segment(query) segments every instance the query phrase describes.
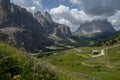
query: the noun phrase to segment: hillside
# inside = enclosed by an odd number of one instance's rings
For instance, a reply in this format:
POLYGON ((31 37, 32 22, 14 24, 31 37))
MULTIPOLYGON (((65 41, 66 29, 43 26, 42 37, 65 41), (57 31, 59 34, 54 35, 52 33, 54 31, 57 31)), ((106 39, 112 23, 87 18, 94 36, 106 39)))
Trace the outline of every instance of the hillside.
POLYGON ((109 46, 113 45, 118 44, 120 43, 120 31, 115 34, 107 38, 102 41, 96 43, 96 46, 109 46))
MULTIPOLYGON (((62 71, 64 70, 50 63, 35 57, 34 57, 28 53, 22 50, 19 50, 15 48, 1 42, 0 43, 0 80, 68 80, 73 79, 77 80, 77 78, 73 77, 73 75, 76 76, 76 72, 75 75, 73 72, 71 75, 67 73, 71 73, 70 72, 66 70, 62 71)), ((86 77, 87 76, 81 74, 80 78, 87 80, 92 78, 86 77)))
POLYGON ((41 61, 38 61, 38 59, 31 56, 27 53, 23 51, 18 50, 3 43, 0 43, 0 80, 58 80, 58 78, 56 74, 54 72, 52 68, 51 68, 41 61))

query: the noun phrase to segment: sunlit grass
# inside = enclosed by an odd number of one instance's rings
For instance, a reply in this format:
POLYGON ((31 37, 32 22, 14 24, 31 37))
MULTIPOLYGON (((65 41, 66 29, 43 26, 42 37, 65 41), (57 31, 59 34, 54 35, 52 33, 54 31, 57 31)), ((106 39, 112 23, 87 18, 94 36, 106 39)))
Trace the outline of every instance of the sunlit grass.
MULTIPOLYGON (((96 78, 102 80, 119 80, 120 78, 120 63, 119 65, 120 59, 120 46, 119 46, 111 49, 106 50, 105 56, 101 56, 99 57, 93 58, 91 52, 93 50, 100 50, 105 48, 107 47, 84 47, 68 50, 63 51, 59 52, 57 52, 54 54, 48 57, 42 59, 44 60, 62 69, 62 70, 66 70, 72 72, 67 74, 71 75, 72 73, 76 73, 75 75, 83 74, 75 79, 80 79, 82 80, 83 76, 85 76, 89 77, 89 79, 85 79, 85 80, 89 80, 92 76, 92 78, 96 78), (80 50, 81 52, 77 51, 80 50)), ((73 77, 72 75, 71 77, 73 77)))

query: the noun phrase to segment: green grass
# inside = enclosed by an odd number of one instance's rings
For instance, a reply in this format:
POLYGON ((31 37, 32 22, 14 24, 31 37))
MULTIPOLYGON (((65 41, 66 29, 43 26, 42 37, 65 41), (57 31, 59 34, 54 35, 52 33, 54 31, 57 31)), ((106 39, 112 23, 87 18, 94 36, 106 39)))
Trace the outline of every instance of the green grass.
POLYGON ((91 51, 92 50, 99 50, 105 48, 103 47, 85 47, 79 48, 68 50, 63 51, 54 53, 53 55, 43 58, 43 60, 52 64, 55 66, 56 66, 60 69, 65 71, 69 71, 70 73, 64 75, 73 75, 73 76, 70 77, 76 76, 76 79, 74 80, 89 80, 93 79, 108 80, 120 80, 120 62, 119 64, 120 60, 120 46, 118 46, 118 47, 107 50, 106 51, 106 55, 104 56, 99 57, 95 58, 92 58, 91 51), (76 50, 78 50, 80 49, 84 52, 79 52, 76 50), (76 73, 74 75, 72 73, 76 73), (77 76, 78 74, 79 76, 79 77, 77 76))
POLYGON ((0 80, 11 80, 14 78, 18 78, 14 80, 120 80, 120 46, 110 49, 106 50, 105 52, 106 52, 105 56, 97 57, 98 58, 93 58, 91 52, 93 50, 99 50, 104 48, 106 47, 83 47, 72 49, 61 51, 56 51, 54 54, 47 57, 45 57, 41 59, 36 58, 31 56, 27 53, 23 51, 21 51, 15 48, 9 46, 3 43, 0 43, 0 80), (83 52, 79 52, 79 50, 81 51, 83 52))
POLYGON ((39 60, 35 58, 30 56, 29 54, 28 56, 28 53, 18 50, 3 43, 0 43, 0 80, 58 80, 58 78, 56 74, 54 72, 50 67, 43 63, 39 60))

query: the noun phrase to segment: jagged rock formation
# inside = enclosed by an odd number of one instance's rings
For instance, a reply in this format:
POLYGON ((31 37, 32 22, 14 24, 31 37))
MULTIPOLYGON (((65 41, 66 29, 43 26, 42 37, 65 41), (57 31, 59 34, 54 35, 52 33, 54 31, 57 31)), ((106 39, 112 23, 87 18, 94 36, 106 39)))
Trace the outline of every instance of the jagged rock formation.
POLYGON ((51 15, 47 12, 45 12, 45 17, 47 21, 51 24, 55 23, 52 21, 51 15))
MULTIPOLYGON (((47 33, 49 37, 50 40, 51 38, 54 42, 54 45, 52 46, 57 45, 57 47, 61 46, 67 48, 69 44, 70 45, 76 44, 76 43, 73 38, 71 31, 69 27, 63 24, 59 24, 53 21, 49 13, 47 12, 46 11, 44 15, 40 13, 42 12, 38 11, 34 14, 34 16, 42 26, 43 28, 47 33)), ((56 46, 55 47, 56 49, 56 46)))
POLYGON ((98 37, 103 36, 108 36, 115 33, 116 31, 111 24, 112 23, 110 23, 106 20, 95 20, 91 22, 87 22, 83 24, 81 24, 81 25, 75 33, 74 31, 74 35, 81 37, 79 36, 92 37, 100 36, 98 37))
POLYGON ((42 15, 40 11, 37 11, 34 15, 34 16, 42 26, 45 31, 49 34, 53 32, 55 26, 54 22, 53 22, 51 17, 48 12, 45 13, 45 17, 43 14, 42 15))
POLYGON ((57 27, 59 28, 56 28, 56 33, 55 31, 56 36, 57 36, 64 39, 67 38, 71 38, 72 36, 71 32, 69 27, 63 24, 61 24, 57 27))
POLYGON ((71 33, 70 29, 67 26, 63 28, 59 28, 60 24, 53 22, 51 17, 49 13, 47 11, 43 16, 40 12, 36 12, 34 16, 30 12, 26 11, 26 9, 20 7, 12 3, 10 3, 10 0, 0 0, 0 40, 10 44, 11 45, 18 47, 22 47, 26 49, 28 51, 33 52, 37 52, 42 49, 43 51, 47 45, 48 46, 49 46, 53 44, 55 40, 56 39, 50 38, 50 35, 54 34, 54 32, 57 32, 56 36, 57 36, 63 39, 63 36, 65 40, 71 36, 71 34, 68 33, 71 33), (61 36, 58 36, 58 32, 59 34, 61 36), (58 30, 59 32, 55 31, 58 30), (66 30, 66 27, 68 28, 66 30), (70 35, 68 36, 67 36, 68 34, 70 35))
MULTIPOLYGON (((1 33, 6 35, 9 37, 4 41, 6 42, 17 47, 23 47, 28 51, 36 52, 37 51, 41 49, 45 49, 46 44, 47 46, 52 44, 53 43, 52 40, 48 39, 48 37, 44 30, 40 24, 38 22, 33 16, 32 14, 26 11, 27 10, 11 3, 10 4, 10 0, 0 0, 0 16, 1 14, 0 19, 0 29, 1 33)), ((2 36, 1 34, 0 36, 2 36)))
POLYGON ((34 15, 34 16, 42 26, 44 29, 45 31, 46 29, 46 31, 49 35, 50 36, 54 34, 54 38, 55 36, 62 39, 64 39, 71 38, 72 36, 71 31, 69 27, 65 25, 56 23, 54 22, 53 21, 49 13, 47 12, 45 12, 45 15, 41 14, 41 12, 37 11, 34 15))

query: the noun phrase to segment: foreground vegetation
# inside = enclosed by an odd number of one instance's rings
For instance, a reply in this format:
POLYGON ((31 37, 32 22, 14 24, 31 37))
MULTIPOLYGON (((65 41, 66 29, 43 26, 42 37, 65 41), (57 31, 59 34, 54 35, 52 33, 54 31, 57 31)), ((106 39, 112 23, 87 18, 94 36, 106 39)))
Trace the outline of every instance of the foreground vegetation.
POLYGON ((43 63, 39 61, 35 58, 30 56, 25 52, 18 50, 3 43, 0 43, 0 80, 58 80, 58 79, 53 70, 49 67, 43 63))

